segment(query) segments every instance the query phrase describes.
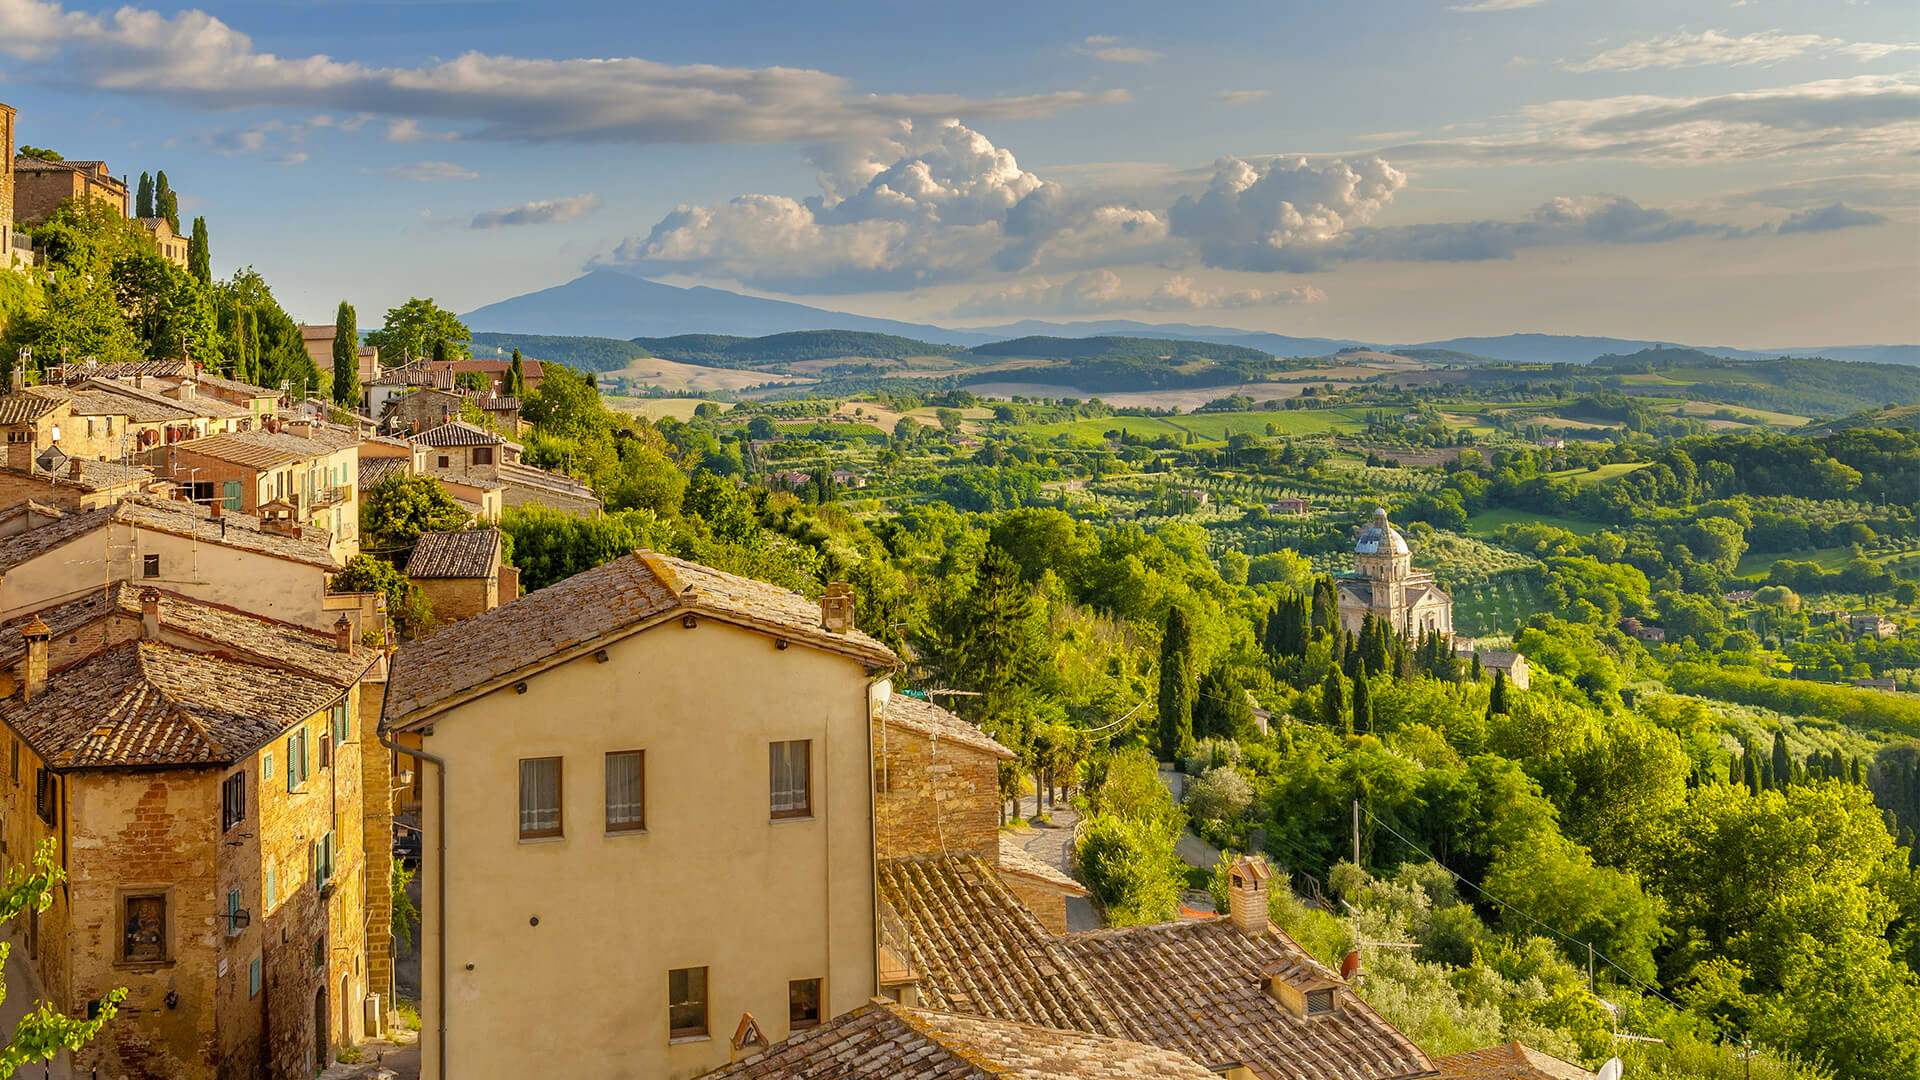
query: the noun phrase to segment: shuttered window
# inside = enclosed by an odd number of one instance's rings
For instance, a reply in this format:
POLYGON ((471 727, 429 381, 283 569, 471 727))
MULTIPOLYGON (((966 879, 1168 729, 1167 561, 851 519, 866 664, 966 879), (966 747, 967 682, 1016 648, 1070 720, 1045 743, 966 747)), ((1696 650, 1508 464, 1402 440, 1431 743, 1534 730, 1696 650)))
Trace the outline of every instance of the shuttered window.
POLYGON ((644 829, 644 751, 639 751, 607 753, 606 758, 606 830, 612 832, 644 829))
POLYGON ((239 771, 231 775, 222 784, 222 832, 229 830, 245 819, 245 771, 239 771))
POLYGON ((810 740, 796 740, 770 743, 770 811, 773 818, 805 817, 811 815, 810 768, 810 740))
POLYGON ((520 760, 519 836, 523 839, 558 836, 562 835, 561 792, 561 757, 548 757, 520 760))

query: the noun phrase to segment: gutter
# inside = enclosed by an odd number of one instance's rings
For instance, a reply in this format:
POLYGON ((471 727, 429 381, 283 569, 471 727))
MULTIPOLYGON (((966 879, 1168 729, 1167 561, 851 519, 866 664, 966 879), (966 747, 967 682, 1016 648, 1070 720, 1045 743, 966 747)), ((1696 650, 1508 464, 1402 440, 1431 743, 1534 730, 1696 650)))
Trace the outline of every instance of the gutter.
MULTIPOLYGON (((883 743, 885 738, 884 703, 876 700, 875 688, 880 681, 887 680, 891 695, 891 680, 899 673, 897 667, 869 677, 866 696, 867 712, 866 739, 869 774, 867 788, 872 826, 870 830, 870 885, 873 934, 873 996, 880 996, 882 989, 880 965, 883 946, 882 919, 883 904, 878 883, 879 806, 875 786, 875 775, 873 731, 876 724, 880 727, 883 743)), ((885 768, 883 744, 881 768, 885 768)))
MULTIPOLYGON (((438 771, 436 787, 436 920, 441 942, 437 965, 437 981, 436 1038, 439 1060, 439 1077, 443 1080, 450 1075, 446 1067, 447 1037, 446 1013, 448 1005, 446 915, 447 898, 446 885, 446 760, 421 749, 404 747, 390 740, 391 732, 381 729, 378 734, 379 742, 393 751, 434 765, 438 771)), ((390 790, 385 796, 391 801, 393 794, 390 790)), ((390 836, 386 842, 391 845, 390 836)))

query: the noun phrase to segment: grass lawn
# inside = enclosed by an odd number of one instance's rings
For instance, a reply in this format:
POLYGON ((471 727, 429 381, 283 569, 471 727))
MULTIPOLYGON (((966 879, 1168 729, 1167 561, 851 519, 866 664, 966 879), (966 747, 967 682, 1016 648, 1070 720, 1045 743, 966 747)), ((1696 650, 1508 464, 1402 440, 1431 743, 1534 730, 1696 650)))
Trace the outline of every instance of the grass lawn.
POLYGON ((1468 518, 1468 533, 1479 536, 1498 537, 1507 524, 1547 524, 1581 536, 1592 536, 1604 528, 1603 524, 1564 516, 1544 515, 1516 509, 1501 508, 1484 511, 1468 518))
POLYGON ((1823 570, 1830 572, 1842 569, 1852 560, 1851 546, 1838 546, 1821 549, 1807 549, 1795 552, 1749 552, 1742 557, 1736 567, 1736 574, 1742 576, 1767 573, 1775 561, 1788 560, 1817 563, 1823 570))
POLYGON ((1607 481, 1645 467, 1651 462, 1623 462, 1603 465, 1593 471, 1583 468, 1566 470, 1549 474, 1554 479, 1572 479, 1580 486, 1589 486, 1607 481))

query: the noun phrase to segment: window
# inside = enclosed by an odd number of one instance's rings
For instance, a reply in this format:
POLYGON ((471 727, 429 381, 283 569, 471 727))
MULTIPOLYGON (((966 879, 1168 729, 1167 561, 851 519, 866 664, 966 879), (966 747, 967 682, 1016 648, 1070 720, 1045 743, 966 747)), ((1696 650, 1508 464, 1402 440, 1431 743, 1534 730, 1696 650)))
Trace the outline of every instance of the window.
POLYGON ((325 965, 326 951, 324 938, 315 938, 312 947, 312 964, 315 971, 321 970, 325 965))
POLYGON ((36 771, 36 813, 49 826, 57 825, 58 789, 58 776, 43 767, 36 771))
POLYGON ((262 756, 262 773, 263 779, 269 780, 273 779, 275 774, 274 767, 274 757, 272 751, 265 751, 262 756))
POLYGON ((310 747, 309 734, 304 726, 286 738, 287 779, 287 789, 292 792, 311 775, 310 747))
POLYGON ((223 481, 222 490, 222 501, 226 510, 238 512, 242 510, 242 493, 241 482, 237 480, 223 481))
POLYGON ((166 960, 166 931, 167 899, 163 894, 127 895, 124 900, 122 961, 132 963, 160 962, 166 960))
POLYGON ((493 447, 477 447, 473 449, 472 463, 476 465, 489 465, 493 463, 493 447))
POLYGON ((332 706, 331 713, 331 723, 334 735, 334 741, 339 746, 343 746, 349 741, 351 734, 349 723, 348 705, 343 701, 332 706))
POLYGON ((156 554, 143 555, 143 576, 151 578, 160 576, 160 556, 156 554))
POLYGON ((229 891, 227 898, 227 936, 231 937, 236 936, 240 933, 239 917, 241 911, 242 895, 241 890, 236 888, 229 891))
POLYGON ((311 843, 312 876, 317 890, 324 892, 332 883, 334 865, 335 833, 331 831, 311 843))
POLYGON ((809 761, 810 740, 796 740, 770 743, 770 815, 775 818, 805 817, 811 814, 809 761))
POLYGON ((318 767, 324 769, 330 767, 332 763, 332 747, 333 741, 331 728, 322 731, 319 742, 318 767))
POLYGON ((605 814, 607 832, 644 830, 644 751, 606 753, 606 799, 605 814))
POLYGON ((548 757, 520 760, 519 836, 523 839, 562 836, 561 793, 561 757, 548 757))
POLYGON ((278 900, 276 867, 270 860, 265 866, 262 902, 263 911, 271 910, 278 900))
POLYGON ((10 781, 17 786, 20 780, 21 741, 16 737, 11 740, 9 767, 10 781))
POLYGON ((241 771, 229 776, 222 784, 222 832, 230 830, 245 819, 245 772, 241 771))
POLYGON ((789 981, 789 1029, 798 1029, 818 1025, 821 1015, 821 979, 815 978, 789 981))
POLYGON ((442 468, 446 468, 450 467, 450 455, 438 455, 438 467, 442 468))
POLYGON ((249 997, 258 997, 262 985, 261 974, 261 962, 259 958, 253 958, 249 964, 249 997))
POLYGON ((707 967, 670 970, 669 976, 670 1038, 700 1037, 707 1035, 707 967))
POLYGON ((1305 995, 1306 1015, 1310 1017, 1331 1014, 1334 1009, 1334 991, 1330 989, 1317 989, 1307 991, 1305 995))

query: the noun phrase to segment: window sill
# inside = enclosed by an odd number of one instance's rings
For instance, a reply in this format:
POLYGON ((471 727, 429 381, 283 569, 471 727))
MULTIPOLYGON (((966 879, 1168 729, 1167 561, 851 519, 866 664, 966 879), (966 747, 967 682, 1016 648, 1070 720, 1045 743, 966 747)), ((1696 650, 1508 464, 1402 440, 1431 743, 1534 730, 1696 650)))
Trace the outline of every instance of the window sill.
POLYGON ((132 972, 151 972, 173 967, 175 962, 172 958, 155 961, 129 961, 125 960, 115 961, 112 965, 115 969, 132 972))
POLYGON ((770 823, 775 825, 788 823, 809 822, 816 820, 814 815, 809 813, 804 815, 774 816, 769 819, 770 823))
POLYGON ((604 831, 605 837, 636 836, 646 836, 650 832, 645 827, 638 828, 609 828, 604 831))
POLYGON ((564 834, 548 836, 523 836, 518 838, 518 844, 543 844, 563 842, 566 838, 564 834))
POLYGON ((711 1042, 713 1037, 709 1034, 670 1037, 669 1045, 711 1042))

